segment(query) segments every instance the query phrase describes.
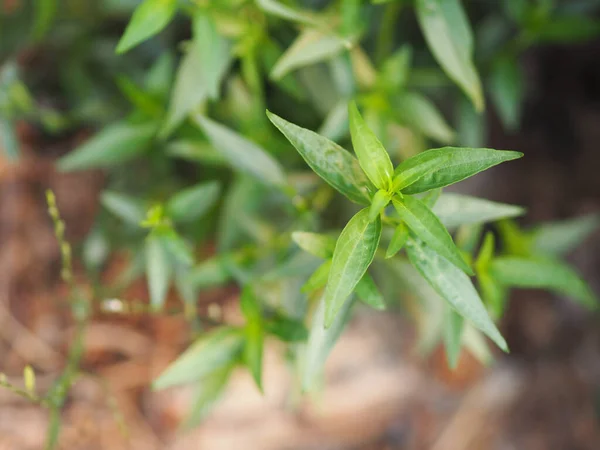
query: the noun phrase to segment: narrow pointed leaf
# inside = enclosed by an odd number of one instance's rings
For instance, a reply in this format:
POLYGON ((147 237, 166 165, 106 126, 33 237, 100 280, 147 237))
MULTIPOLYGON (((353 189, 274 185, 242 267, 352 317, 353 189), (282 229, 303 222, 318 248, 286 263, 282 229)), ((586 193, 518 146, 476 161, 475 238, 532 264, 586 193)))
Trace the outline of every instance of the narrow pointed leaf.
POLYGON ((496 150, 484 148, 473 148, 443 147, 443 148, 427 150, 403 162, 396 168, 395 177, 408 170, 415 169, 422 165, 427 165, 428 170, 413 183, 402 189, 403 193, 414 194, 450 185, 470 177, 478 173, 501 163, 519 158, 523 156, 522 152, 496 150))
POLYGON ((119 122, 105 128, 82 145, 58 160, 58 168, 62 171, 70 171, 109 167, 125 163, 144 152, 151 141, 156 131, 156 124, 152 123, 138 124, 134 125, 124 122, 119 122))
POLYGON ((329 236, 317 233, 296 231, 292 233, 292 240, 301 248, 305 251, 313 255, 325 259, 332 258, 335 247, 335 239, 329 236))
POLYGON ((159 234, 150 234, 146 239, 146 273, 151 305, 154 310, 158 310, 163 307, 170 284, 172 267, 170 263, 169 254, 165 244, 159 234))
POLYGON ((381 213, 386 207, 390 203, 391 197, 389 193, 383 190, 379 190, 374 196, 372 200, 371 206, 369 210, 369 220, 374 221, 381 213))
POLYGON ((435 58, 450 78, 459 85, 470 98, 477 110, 482 110, 484 106, 484 99, 480 79, 472 59, 473 47, 473 41, 472 32, 465 13, 459 0, 416 0, 416 6, 417 18, 428 45, 435 58))
POLYGON ((326 286, 329 275, 331 268, 332 260, 328 259, 317 268, 309 278, 303 285, 301 289, 302 293, 310 293, 323 288, 326 286))
POLYGON ((330 59, 345 50, 347 44, 346 41, 334 35, 326 34, 315 29, 305 29, 297 38, 277 62, 271 72, 270 77, 275 80, 279 80, 289 73, 300 68, 330 59))
POLYGON ((539 226, 534 230, 533 235, 532 249, 537 252, 550 256, 561 256, 573 250, 580 245, 594 232, 600 229, 600 214, 591 214, 585 216, 556 222, 546 223, 539 226))
POLYGON ((387 249, 385 257, 390 258, 396 255, 405 245, 409 235, 409 229, 403 221, 401 224, 397 226, 387 249))
POLYGON ((136 198, 123 194, 111 191, 104 191, 101 195, 100 201, 104 207, 117 217, 133 227, 140 227, 141 222, 146 218, 146 207, 142 201, 136 198))
POLYGON ((339 338, 350 317, 350 310, 354 302, 352 298, 345 302, 341 309, 328 328, 325 325, 325 313, 326 307, 324 298, 322 298, 313 316, 307 344, 304 351, 301 367, 301 378, 302 388, 304 392, 309 392, 315 385, 323 373, 324 366, 328 356, 339 338))
POLYGON ((367 273, 366 273, 357 284, 355 290, 357 297, 364 303, 377 310, 382 310, 386 309, 386 305, 382 295, 371 276, 367 273))
POLYGON ((523 77, 520 71, 520 65, 513 58, 505 57, 500 57, 493 63, 490 84, 490 95, 504 127, 507 131, 512 132, 516 130, 520 124, 523 95, 523 77))
POLYGON ((463 326, 464 322, 462 316, 458 314, 453 308, 447 308, 446 322, 444 328, 444 342, 447 358, 450 368, 454 369, 457 367, 461 351, 461 340, 463 332, 463 326))
POLYGON ((373 184, 379 189, 386 190, 390 188, 392 177, 394 170, 391 161, 387 152, 379 140, 373 132, 368 126, 360 114, 355 103, 351 102, 349 106, 349 125, 353 147, 362 168, 373 184))
POLYGON ((195 221, 201 217, 215 204, 219 197, 220 193, 220 183, 216 181, 211 181, 194 186, 180 191, 169 200, 166 206, 167 213, 173 221, 181 223, 195 221))
POLYGON ((223 327, 214 330, 204 335, 193 344, 153 382, 153 389, 162 389, 181 384, 193 382, 228 366, 239 359, 244 346, 244 336, 241 330, 230 327, 223 327))
POLYGON ((419 200, 410 196, 406 196, 403 201, 394 200, 393 204, 400 217, 415 235, 425 242, 431 248, 468 274, 473 274, 472 270, 463 258, 448 232, 432 211, 419 200))
POLYGON ((410 238, 407 243, 407 251, 410 261, 440 296, 444 299, 460 314, 488 336, 504 351, 508 351, 507 344, 488 314, 484 305, 470 279, 467 275, 420 240, 410 238))
POLYGON ((183 428, 189 430, 198 425, 206 416, 210 411, 212 407, 219 398, 227 385, 235 366, 233 364, 217 370, 201 379, 197 384, 196 392, 193 400, 190 414, 186 417, 183 428))
POLYGON ((495 202, 470 196, 453 193, 443 193, 433 206, 432 210, 444 225, 449 228, 454 228, 463 225, 492 222, 500 219, 509 218, 520 216, 525 213, 525 209, 519 206, 495 202))
POLYGON ((366 272, 372 261, 379 243, 381 232, 381 222, 378 217, 374 222, 370 222, 368 216, 368 209, 365 208, 357 213, 348 223, 340 235, 336 244, 329 277, 325 291, 325 299, 326 311, 325 324, 328 328, 333 322, 337 313, 342 307, 360 280, 366 272))
POLYGON ((253 176, 264 183, 281 186, 286 184, 286 177, 284 172, 280 165, 271 155, 258 145, 232 130, 220 124, 198 114, 194 116, 194 120, 206 134, 212 145, 220 151, 228 160, 230 165, 241 172, 246 173, 253 176))
POLYGON ((490 274, 498 281, 506 286, 511 287, 542 289, 547 289, 558 294, 567 296, 588 307, 597 307, 597 299, 585 281, 569 266, 561 261, 541 258, 525 258, 508 256, 494 259, 490 265, 490 274))
POLYGON ((245 330, 245 335, 246 341, 244 347, 244 361, 249 368, 255 382, 260 391, 262 392, 262 368, 264 339, 264 331, 261 322, 258 320, 252 319, 247 323, 245 330))
POLYGON ((259 8, 268 13, 287 20, 307 25, 320 26, 320 22, 311 13, 294 8, 275 0, 255 0, 259 8))
POLYGON ((162 30, 171 21, 177 10, 177 0, 144 0, 135 10, 131 19, 117 47, 116 52, 120 54, 129 50, 162 30))
POLYGON ((297 126, 267 111, 268 116, 271 121, 293 145, 313 171, 334 188, 354 202, 361 204, 370 204, 370 192, 376 190, 360 167, 358 160, 337 144, 309 130, 297 126))
POLYGON ((414 92, 403 92, 391 98, 393 112, 400 122, 409 126, 417 130, 425 136, 443 143, 451 143, 455 138, 455 133, 435 106, 429 99, 422 95, 414 92))

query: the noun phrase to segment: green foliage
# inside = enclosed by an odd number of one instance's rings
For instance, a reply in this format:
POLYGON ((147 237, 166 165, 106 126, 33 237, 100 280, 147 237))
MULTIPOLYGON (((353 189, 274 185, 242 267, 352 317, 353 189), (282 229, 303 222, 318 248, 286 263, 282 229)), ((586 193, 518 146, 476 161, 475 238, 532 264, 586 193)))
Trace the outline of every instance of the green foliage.
MULTIPOLYGON (((443 342, 450 366, 455 367, 464 348, 487 364, 493 359, 486 336, 505 352, 509 348, 497 327, 513 288, 542 288, 594 308, 598 301, 583 279, 561 259, 599 228, 600 218, 596 215, 522 229, 509 219, 524 215, 524 208, 441 190, 504 162, 516 161, 524 153, 483 148, 487 136, 481 112, 488 97, 508 132, 518 130, 526 87, 518 56, 535 44, 579 41, 600 33, 597 23, 557 2, 506 1, 474 5, 456 0, 428 0, 376 2, 329 1, 316 11, 307 2, 266 0, 99 2, 79 2, 100 26, 90 26, 73 5, 58 9, 55 1, 38 2, 25 36, 15 23, 3 23, 2 57, 32 42, 61 54, 50 94, 64 97, 64 109, 51 109, 30 91, 12 55, 0 69, 0 144, 12 162, 20 156, 16 125, 26 119, 53 135, 91 125, 99 131, 57 161, 62 171, 102 169, 107 175, 97 220, 82 249, 86 265, 95 277, 112 250, 127 251, 133 261, 123 277, 106 291, 114 292, 146 272, 151 313, 164 313, 167 298, 179 297, 196 341, 153 382, 156 390, 190 382, 197 387, 187 427, 199 422, 222 393, 235 369, 248 370, 261 391, 263 357, 271 339, 284 342, 301 391, 318 388, 327 358, 348 322, 357 301, 377 310, 411 311, 420 335, 418 348, 425 352, 443 342), (243 322, 235 326, 198 313, 197 302, 202 290, 238 285, 243 322), (426 43, 396 26, 400 17, 418 22, 426 43), (119 22, 126 26, 121 36, 113 32, 119 22), (455 109, 456 122, 445 115, 455 109)), ((61 407, 77 370, 81 344, 72 346, 72 363, 46 398, 36 393, 30 369, 26 371, 26 389, 17 388, 0 377, 0 384, 31 400, 52 405, 50 440, 56 442, 61 407)), ((54 205, 53 213, 63 256, 63 279, 72 286, 71 249, 64 242, 64 227, 54 205)), ((88 310, 76 317, 82 325, 88 310)))

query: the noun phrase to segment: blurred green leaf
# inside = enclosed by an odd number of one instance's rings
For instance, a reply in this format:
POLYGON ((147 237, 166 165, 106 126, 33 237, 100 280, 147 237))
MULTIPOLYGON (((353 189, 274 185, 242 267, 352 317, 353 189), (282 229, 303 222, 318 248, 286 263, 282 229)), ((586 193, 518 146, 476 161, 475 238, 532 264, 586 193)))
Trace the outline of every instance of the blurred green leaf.
POLYGON ((326 286, 329 275, 331 269, 332 259, 328 259, 320 265, 303 285, 301 291, 305 293, 310 293, 323 288, 326 286))
POLYGON ((171 217, 174 222, 179 223, 189 222, 197 220, 205 214, 218 200, 221 192, 221 187, 219 181, 209 181, 180 191, 168 200, 166 207, 167 214, 171 217))
POLYGON ((424 135, 439 142, 448 143, 454 141, 455 137, 454 131, 447 123, 444 118, 433 103, 428 99, 420 94, 415 92, 402 92, 392 97, 391 101, 394 112, 399 121, 417 130, 424 135))
POLYGON ((405 245, 409 235, 409 230, 405 223, 401 222, 396 228, 393 235, 385 254, 386 259, 395 256, 405 245))
POLYGON ((355 300, 351 297, 342 306, 338 313, 329 327, 326 327, 325 316, 325 312, 326 308, 325 299, 321 298, 313 316, 309 334, 308 341, 304 350, 301 367, 301 382, 303 392, 309 392, 314 388, 317 381, 322 375, 326 359, 340 336, 350 317, 350 310, 355 300))
POLYGON ((447 228, 452 229, 461 225, 491 222, 501 219, 520 216, 525 213, 525 209, 518 206, 495 202, 465 195, 453 193, 443 193, 436 202, 432 209, 435 214, 447 228))
POLYGON ((402 188, 402 193, 409 194, 415 194, 456 183, 503 162, 514 160, 523 156, 522 152, 496 150, 484 148, 470 148, 445 147, 437 149, 431 149, 421 153, 403 162, 396 168, 395 176, 402 178, 402 173, 412 169, 416 170, 421 176, 406 187, 402 188), (419 171, 420 165, 426 165, 426 172, 419 171))
POLYGON ((446 318, 443 335, 447 358, 450 368, 455 369, 458 364, 461 351, 461 340, 463 333, 463 317, 457 313, 453 308, 446 308, 447 310, 446 318))
POLYGON ((193 16, 193 34, 197 49, 200 55, 200 66, 203 70, 199 74, 201 81, 205 86, 208 98, 213 99, 218 99, 220 83, 231 62, 230 47, 229 42, 218 33, 214 22, 211 17, 200 11, 193 16))
POLYGON ((165 97, 168 93, 173 82, 175 60, 173 53, 168 51, 164 51, 152 66, 146 75, 144 81, 144 86, 150 94, 157 96, 159 98, 165 97))
POLYGON ((272 79, 276 80, 280 79, 289 73, 299 68, 327 60, 342 52, 346 47, 346 42, 337 36, 325 34, 320 31, 313 29, 305 29, 285 52, 275 65, 272 70, 270 75, 272 79))
POLYGON ((244 361, 249 368, 255 382, 260 391, 263 392, 262 381, 262 367, 264 340, 264 332, 260 318, 260 317, 249 320, 245 328, 244 361))
POLYGON ((387 190, 391 187, 392 176, 394 171, 391 161, 387 152, 379 140, 365 122, 358 110, 355 103, 351 102, 349 105, 349 124, 353 147, 362 168, 371 181, 378 189, 387 190))
POLYGON ((562 44, 575 43, 588 40, 600 35, 600 22, 595 18, 590 18, 579 16, 559 16, 543 22, 534 31, 536 40, 546 43, 560 43, 562 44))
POLYGON ((386 305, 383 296, 377 287, 372 277, 367 273, 365 273, 356 286, 355 293, 360 300, 369 306, 377 310, 386 310, 386 305))
POLYGON ((267 111, 268 116, 271 121, 293 145, 313 171, 338 191, 356 203, 368 204, 370 200, 370 193, 374 188, 360 167, 358 160, 337 144, 309 130, 297 126, 267 111))
POLYGON ((122 75, 116 79, 117 85, 125 97, 131 102, 133 106, 146 115, 151 118, 159 118, 163 113, 163 109, 161 103, 150 94, 139 87, 127 77, 122 75))
POLYGON ((131 19, 117 47, 116 52, 120 54, 125 52, 136 46, 164 29, 174 16, 177 10, 178 4, 178 0, 144 0, 135 10, 131 19))
POLYGON ((393 93, 397 92, 405 87, 408 81, 410 68, 412 57, 412 48, 406 44, 393 54, 384 62, 378 78, 379 83, 387 90, 393 93))
POLYGON ((219 398, 227 385, 235 366, 233 364, 214 371, 197 382, 196 392, 192 403, 191 412, 185 420, 183 427, 188 430, 197 426, 206 416, 214 404, 219 398))
POLYGON ((145 251, 146 253, 146 273, 151 306, 155 310, 159 310, 163 307, 170 284, 172 272, 172 266, 170 262, 169 252, 163 239, 158 233, 151 233, 146 239, 145 251))
POLYGON ((348 114, 347 101, 342 99, 330 110, 318 131, 318 134, 331 140, 336 141, 342 138, 349 132, 348 123, 348 114))
POLYGON ((20 155, 20 150, 19 145, 15 131, 11 122, 0 117, 0 147, 3 151, 9 161, 17 161, 20 155))
POLYGON ((118 122, 108 126, 95 135, 82 145, 58 160, 58 170, 65 171, 83 170, 93 168, 107 168, 128 162, 146 151, 156 131, 155 123, 133 124, 125 122, 118 122))
POLYGON ((477 110, 484 110, 484 100, 480 79, 472 60, 473 46, 472 32, 465 13, 459 0, 416 0, 416 6, 417 18, 428 45, 436 59, 450 78, 457 83, 470 98, 477 110))
POLYGON ((555 222, 544 223, 536 227, 533 231, 533 240, 531 246, 533 252, 551 256, 561 256, 573 250, 580 245, 594 232, 600 228, 600 214, 590 214, 581 217, 555 222))
POLYGON ((38 41, 45 36, 51 27, 56 15, 57 9, 57 0, 38 0, 34 9, 34 14, 35 12, 32 34, 34 40, 38 41))
POLYGON ((472 270, 466 262, 447 231, 444 226, 433 212, 423 203, 414 197, 409 196, 405 196, 403 201, 393 200, 393 204, 400 217, 406 224, 411 231, 435 251, 462 270, 468 274, 473 274, 472 270))
POLYGON ((105 208, 118 217, 126 223, 134 227, 138 228, 146 217, 146 206, 144 202, 134 197, 112 191, 105 190, 101 195, 100 201, 105 208))
POLYGON ((306 341, 308 337, 308 331, 302 322, 284 317, 278 316, 264 323, 265 330, 285 342, 297 342, 306 341))
POLYGON ((521 121, 521 113, 523 98, 523 79, 518 62, 513 59, 515 58, 501 57, 495 60, 492 67, 490 82, 490 94, 505 129, 511 132, 516 131, 521 121))
POLYGON ((570 267, 561 261, 534 257, 528 258, 507 256, 494 259, 490 265, 490 274, 499 282, 508 287, 547 289, 558 294, 570 297, 587 307, 597 307, 597 299, 585 281, 570 267))
POLYGON ((220 124, 200 115, 195 115, 194 120, 203 131, 204 131, 214 147, 218 149, 228 160, 231 166, 240 171, 253 176, 263 183, 281 186, 286 185, 286 176, 282 168, 279 164, 270 154, 253 142, 232 130, 220 124))
POLYGON ((309 232, 296 231, 292 233, 291 237, 296 244, 305 251, 315 256, 325 259, 332 258, 335 247, 335 239, 329 236, 321 234, 309 232))
POLYGON ((169 143, 166 148, 166 153, 169 155, 187 160, 214 166, 225 166, 228 164, 227 159, 212 146, 208 143, 203 141, 181 140, 177 140, 169 143))
POLYGON ((320 23, 314 14, 291 7, 275 0, 255 0, 260 9, 268 13, 279 17, 288 20, 307 25, 319 26, 320 23))
POLYGON ((492 321, 471 281, 467 275, 418 239, 410 238, 407 243, 407 251, 410 261, 440 296, 450 303, 456 311, 491 338, 502 350, 508 351, 507 344, 492 321))
POLYGON ((366 272, 373 259, 379 243, 382 226, 379 217, 374 222, 369 222, 368 209, 366 208, 358 212, 347 224, 338 238, 333 256, 332 264, 325 292, 324 298, 326 307, 325 326, 329 327, 360 280, 366 272))
POLYGON ((153 389, 158 390, 181 384, 193 382, 224 368, 228 367, 239 359, 243 348, 245 339, 242 330, 230 327, 221 327, 206 333, 194 343, 173 362, 153 383, 153 389))

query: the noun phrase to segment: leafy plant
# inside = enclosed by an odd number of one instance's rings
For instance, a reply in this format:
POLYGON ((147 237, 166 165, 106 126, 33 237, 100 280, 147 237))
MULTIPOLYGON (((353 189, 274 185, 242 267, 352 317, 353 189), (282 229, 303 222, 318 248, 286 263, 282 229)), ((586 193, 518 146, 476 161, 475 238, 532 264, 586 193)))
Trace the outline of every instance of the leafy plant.
POLYGON ((594 308, 598 300, 583 280, 561 258, 600 225, 596 215, 522 231, 513 220, 525 212, 522 208, 442 190, 447 187, 524 155, 520 152, 485 148, 485 128, 481 115, 489 98, 508 132, 518 129, 526 86, 517 59, 529 46, 582 40, 599 34, 598 24, 568 2, 514 0, 477 5, 480 21, 472 28, 469 3, 452 0, 330 1, 310 9, 312 2, 265 0, 184 1, 168 0, 68 2, 60 7, 52 0, 18 10, 4 25, 8 39, 0 40, 0 55, 8 55, 24 45, 53 47, 65 62, 50 75, 66 106, 42 104, 45 86, 11 60, 0 71, 0 138, 11 160, 18 160, 17 122, 33 120, 54 136, 94 124, 98 133, 57 161, 59 171, 102 169, 108 175, 96 223, 82 247, 82 256, 99 302, 117 299, 123 310, 122 287, 146 273, 150 307, 141 304, 137 312, 162 314, 172 291, 181 300, 195 338, 190 347, 153 382, 155 390, 192 382, 198 389, 187 425, 197 424, 221 394, 235 368, 246 367, 262 391, 262 357, 270 339, 284 341, 301 390, 317 388, 325 362, 358 303, 395 312, 408 302, 420 336, 418 347, 425 353, 443 341, 450 366, 456 366, 463 347, 488 364, 493 358, 484 335, 506 352, 509 347, 495 324, 503 315, 511 288, 544 288, 594 308), (234 325, 197 313, 200 292, 230 283, 239 287, 243 325, 234 325), (113 285, 98 285, 98 274, 113 251, 128 253, 131 265, 113 285), (414 23, 424 38, 421 44, 402 23, 414 23), (118 26, 92 27, 89 20, 124 27, 122 35, 118 26), (452 122, 445 117, 451 108, 457 111, 452 122))

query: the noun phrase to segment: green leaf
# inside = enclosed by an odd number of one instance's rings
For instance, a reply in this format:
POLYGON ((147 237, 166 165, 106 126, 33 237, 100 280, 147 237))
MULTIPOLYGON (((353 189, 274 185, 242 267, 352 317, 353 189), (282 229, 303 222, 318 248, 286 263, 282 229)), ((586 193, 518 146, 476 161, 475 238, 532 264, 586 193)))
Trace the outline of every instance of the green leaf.
POLYGON ((409 236, 409 230, 405 223, 401 222, 396 228, 386 251, 385 259, 390 258, 394 256, 404 247, 409 236))
POLYGON ((262 382, 262 367, 264 340, 264 332, 260 318, 256 319, 252 318, 247 324, 245 328, 245 335, 246 341, 244 347, 244 360, 251 372, 257 386, 261 392, 263 391, 262 382))
POLYGON ((15 131, 12 123, 4 118, 0 117, 0 147, 3 151, 9 161, 14 161, 18 160, 20 154, 20 150, 19 145, 15 131))
POLYGON ((226 166, 228 163, 226 158, 207 142, 203 141, 189 140, 177 140, 171 142, 167 145, 165 150, 168 155, 181 158, 190 161, 199 162, 203 164, 214 166, 226 166))
POLYGON ((366 304, 377 310, 386 310, 386 305, 381 293, 377 287, 372 277, 367 272, 356 285, 355 292, 359 299, 366 304))
POLYGON ((448 232, 443 225, 431 210, 423 203, 414 197, 406 196, 403 201, 393 200, 393 204, 400 217, 412 232, 426 243, 430 247, 442 256, 468 274, 472 276, 473 272, 466 262, 457 248, 448 232))
POLYGON ((201 379, 197 384, 195 395, 193 400, 190 414, 186 418, 184 422, 183 428, 189 430, 197 426, 204 419, 215 403, 220 397, 228 383, 235 366, 233 364, 217 370, 201 379))
POLYGON ((326 328, 325 314, 326 306, 324 297, 322 298, 313 316, 307 344, 304 351, 301 367, 301 376, 302 390, 307 393, 315 386, 315 382, 320 378, 327 358, 341 334, 350 317, 350 310, 354 302, 353 297, 345 302, 330 326, 326 328))
POLYGON ((270 77, 275 80, 279 80, 289 73, 297 69, 333 58, 336 55, 345 50, 347 44, 346 41, 336 36, 325 34, 315 29, 305 29, 296 39, 277 62, 271 72, 270 77))
POLYGON ((349 119, 349 124, 353 147, 362 168, 371 181, 378 189, 387 190, 391 187, 392 176, 394 171, 391 161, 387 152, 379 140, 367 125, 357 109, 355 102, 351 102, 348 109, 349 119))
POLYGON ((464 325, 463 317, 460 315, 452 308, 447 308, 446 320, 444 327, 444 343, 446 350, 446 355, 450 368, 454 369, 457 367, 461 351, 461 340, 463 332, 463 323, 464 325))
POLYGON ((186 267, 186 268, 192 266, 194 262, 194 256, 188 245, 184 239, 172 229, 168 229, 168 230, 160 232, 160 237, 171 259, 171 263, 173 266, 182 265, 186 267))
POLYGON ((379 243, 382 228, 380 218, 370 223, 367 208, 358 212, 347 224, 337 240, 328 281, 325 291, 325 303, 326 307, 325 326, 329 327, 334 321, 336 314, 340 311, 357 284, 366 272, 373 259, 379 243))
POLYGON ((121 54, 136 46, 164 29, 174 16, 177 10, 177 0, 146 0, 136 8, 130 21, 117 47, 116 52, 121 54))
POLYGON ((600 214, 591 214, 586 216, 555 222, 545 223, 535 228, 533 235, 532 250, 537 253, 541 253, 550 256, 561 256, 573 250, 587 239, 592 233, 600 228, 600 214))
POLYGON ((204 215, 218 200, 221 192, 221 187, 219 181, 210 181, 182 190, 168 200, 166 207, 167 214, 173 221, 181 223, 195 221, 204 215))
POLYGON ((334 188, 354 202, 361 204, 369 204, 371 191, 375 190, 369 180, 361 169, 357 159, 344 149, 335 143, 309 130, 297 126, 267 111, 267 115, 271 121, 293 145, 313 171, 334 188))
POLYGON ((496 59, 492 67, 490 83, 490 94, 505 129, 511 132, 517 130, 521 119, 521 109, 523 98, 523 93, 522 76, 518 62, 514 58, 504 57, 496 59))
POLYGON ((416 10, 418 20, 426 41, 435 58, 450 78, 459 85, 470 98, 477 110, 483 110, 484 102, 480 79, 472 60, 473 46, 472 32, 465 13, 459 0, 416 0, 416 10))
POLYGON ((44 37, 47 33, 55 19, 56 14, 58 7, 57 0, 41 0, 37 2, 35 9, 34 7, 35 17, 32 32, 33 41, 38 41, 44 37))
POLYGON ((118 122, 105 128, 79 147, 58 160, 58 170, 63 171, 70 171, 110 167, 122 164, 135 158, 147 149, 156 131, 156 126, 153 122, 135 125, 124 122, 118 122))
POLYGON ((262 310, 261 306, 256 297, 251 286, 246 286, 243 290, 240 297, 240 306, 243 314, 245 318, 249 321, 260 321, 262 314, 262 310))
POLYGON ((403 178, 402 173, 414 170, 421 176, 413 182, 402 189, 402 193, 409 194, 415 194, 456 183, 503 162, 514 160, 523 156, 522 152, 496 150, 484 148, 470 148, 445 147, 437 149, 430 149, 406 160, 396 168, 395 176, 403 178), (419 170, 421 165, 425 166, 427 170, 419 170))
POLYGON ((313 292, 326 286, 329 275, 331 269, 332 259, 328 259, 320 265, 303 285, 301 289, 302 293, 308 293, 313 292))
POLYGON ((196 42, 192 42, 187 48, 177 70, 174 87, 172 92, 167 115, 160 131, 160 136, 164 138, 171 134, 176 127, 193 111, 201 105, 208 98, 208 84, 199 81, 199 74, 204 73, 205 67, 202 66, 202 59, 200 55, 200 51, 196 42))
POLYGON ((218 99, 219 88, 224 75, 231 63, 230 46, 229 42, 218 33, 214 22, 211 17, 205 14, 199 9, 193 18, 193 36, 195 44, 194 50, 199 52, 199 60, 202 71, 195 75, 200 78, 202 85, 204 83, 207 95, 211 99, 218 99))
POLYGON ((445 120, 434 104, 427 97, 415 92, 401 92, 391 98, 391 102, 394 113, 399 121, 420 132, 425 136, 443 143, 449 143, 455 140, 455 133, 445 120))
POLYGON ((381 213, 384 210, 391 200, 391 195, 387 191, 383 190, 379 190, 374 196, 372 200, 371 206, 369 210, 369 220, 374 221, 381 213))
POLYGON ((129 78, 123 75, 119 75, 115 81, 121 92, 138 111, 142 112, 147 116, 153 118, 160 117, 163 113, 163 109, 160 102, 146 91, 138 86, 129 78))
POLYGON ((525 213, 525 209, 518 206, 495 202, 460 194, 452 193, 443 193, 436 202, 432 209, 435 214, 446 227, 453 228, 463 225, 492 222, 500 219, 520 216, 525 213))
POLYGON ((505 307, 508 295, 507 288, 498 283, 487 271, 478 272, 477 279, 482 297, 489 310, 494 318, 499 318, 501 317, 505 307))
POLYGON ((293 241, 301 248, 305 251, 315 256, 325 259, 332 258, 335 247, 335 239, 329 236, 317 233, 296 231, 291 236, 293 241))
POLYGON ((302 322, 284 317, 278 316, 264 323, 264 327, 267 332, 277 337, 285 342, 300 342, 308 340, 308 331, 302 322))
POLYGON ((412 58, 412 50, 410 46, 405 44, 385 61, 382 67, 378 80, 381 85, 383 85, 385 89, 394 94, 406 86, 409 76, 410 67, 412 58))
POLYGON ((244 346, 245 337, 240 329, 229 327, 221 327, 204 335, 193 344, 155 380, 152 386, 155 390, 164 389, 172 386, 196 381, 221 369, 228 367, 238 359, 244 346))
POLYGON ((155 310, 159 310, 163 307, 169 287, 171 279, 172 269, 170 262, 169 254, 164 241, 160 235, 152 232, 146 239, 146 268, 147 280, 151 306, 155 310))
POLYGON ((146 217, 146 207, 144 203, 138 199, 127 195, 111 191, 104 191, 101 195, 100 199, 103 206, 112 213, 128 224, 139 228, 141 223, 146 217))
POLYGON ((587 307, 597 307, 597 299, 587 284, 573 269, 563 262, 556 260, 537 258, 526 258, 507 256, 494 259, 490 265, 490 274, 499 282, 508 287, 540 289, 546 289, 558 294, 570 297, 587 307))
POLYGON ((342 98, 328 113, 318 131, 318 134, 325 137, 330 140, 337 141, 343 138, 348 132, 348 114, 347 101, 342 98))
POLYGON ((543 42, 553 42, 562 44, 575 43, 585 41, 600 35, 600 24, 596 18, 588 18, 581 16, 566 16, 556 17, 545 21, 534 31, 536 40, 543 42))
POLYGON ((161 99, 167 95, 173 82, 175 59, 173 53, 169 51, 165 51, 157 59, 150 68, 144 78, 144 88, 150 93, 161 99))
POLYGON ((275 0, 255 0, 259 8, 268 13, 287 20, 307 25, 320 26, 320 23, 313 14, 287 6, 275 0))
POLYGON ((508 351, 507 344, 501 335, 488 314, 477 292, 468 276, 420 240, 411 238, 407 241, 407 251, 410 261, 440 296, 446 300, 460 314, 488 336, 504 351, 508 351))
POLYGON ((286 177, 284 171, 276 160, 262 148, 256 144, 230 129, 196 113, 194 120, 206 134, 212 145, 220 151, 228 160, 230 165, 241 172, 251 175, 264 183, 279 186, 286 185, 286 177))

